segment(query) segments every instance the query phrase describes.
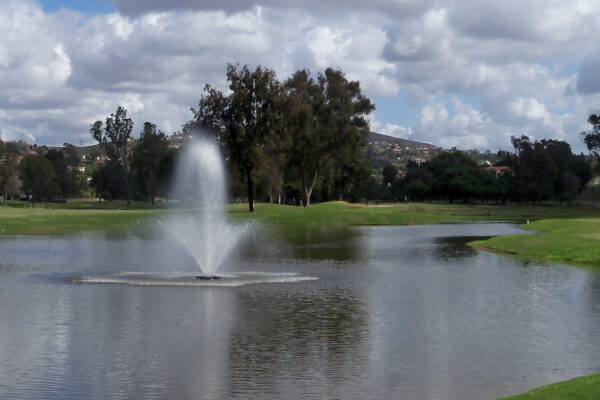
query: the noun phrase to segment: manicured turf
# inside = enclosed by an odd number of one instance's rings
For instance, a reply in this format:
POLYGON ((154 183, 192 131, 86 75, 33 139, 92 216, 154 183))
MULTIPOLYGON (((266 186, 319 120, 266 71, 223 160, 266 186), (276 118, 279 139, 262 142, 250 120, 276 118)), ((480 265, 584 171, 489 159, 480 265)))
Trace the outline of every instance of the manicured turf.
POLYGON ((600 374, 596 374, 588 376, 580 377, 568 381, 556 383, 534 389, 528 392, 514 396, 504 398, 498 400, 523 400, 527 399, 546 400, 570 400, 593 399, 600 399, 600 374))
MULTIPOLYGON (((487 206, 469 205, 423 204, 415 203, 391 205, 372 205, 368 206, 341 202, 315 204, 309 208, 270 204, 256 204, 256 213, 248 213, 246 204, 233 204, 229 206, 229 217, 233 220, 258 220, 287 229, 310 226, 387 225, 401 225, 434 224, 443 222, 479 220, 501 220, 522 222, 528 219, 533 220, 539 218, 563 218, 587 216, 600 216, 600 210, 595 208, 546 207, 522 206, 487 206)), ((127 205, 123 202, 100 203, 92 201, 69 203, 48 203, 33 207, 27 202, 12 202, 5 206, 0 206, 0 234, 12 234, 35 235, 52 234, 83 230, 122 229, 137 225, 143 218, 160 216, 168 212, 162 204, 155 207, 140 202, 127 205)))
POLYGON ((497 237, 482 241, 477 241, 469 244, 481 248, 513 254, 531 259, 542 260, 553 262, 562 262, 581 265, 600 266, 600 218, 578 218, 574 219, 559 219, 541 220, 522 226, 527 229, 543 232, 539 234, 529 235, 517 235, 497 237))
POLYGON ((282 225, 312 225, 321 226, 344 225, 402 225, 433 224, 442 222, 463 221, 484 221, 495 220, 523 222, 540 218, 569 218, 585 216, 600 216, 600 208, 576 208, 553 206, 483 206, 479 205, 414 203, 390 205, 375 205, 351 204, 343 202, 327 202, 313 205, 309 208, 298 207, 269 204, 256 204, 256 213, 250 214, 247 210, 247 204, 235 204, 230 206, 230 214, 233 219, 241 219, 256 218, 282 225))
POLYGON ((149 210, 82 210, 40 208, 19 208, 2 206, 0 210, 0 234, 7 235, 47 235, 67 233, 75 231, 96 230, 107 230, 128 229, 134 226, 146 217, 157 215, 157 211, 149 210))

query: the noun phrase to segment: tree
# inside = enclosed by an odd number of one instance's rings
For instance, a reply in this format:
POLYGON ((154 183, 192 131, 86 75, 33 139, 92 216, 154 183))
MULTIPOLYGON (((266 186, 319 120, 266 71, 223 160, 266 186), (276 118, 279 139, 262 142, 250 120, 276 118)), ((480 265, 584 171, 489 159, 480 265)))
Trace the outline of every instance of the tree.
POLYGON ((5 152, 6 148, 4 143, 1 139, 0 142, 0 155, 1 155, 5 152))
POLYGON ((591 153, 596 156, 600 156, 600 114, 591 114, 588 119, 588 121, 592 126, 591 131, 583 132, 580 134, 582 139, 591 153))
POLYGON ((302 204, 307 208, 310 203, 310 197, 318 176, 318 170, 325 161, 322 156, 325 146, 322 137, 320 116, 322 115, 325 102, 323 89, 309 74, 305 69, 295 72, 284 84, 286 94, 285 105, 286 125, 289 141, 287 148, 289 162, 300 179, 302 198, 302 204))
POLYGON ((61 150, 51 149, 44 156, 50 163, 55 173, 56 181, 60 189, 60 197, 65 198, 78 194, 80 189, 78 181, 78 171, 70 165, 69 166, 64 153, 61 150))
POLYGON ((19 164, 20 178, 22 182, 24 191, 30 194, 33 202, 45 199, 53 199, 60 196, 60 188, 56 180, 56 175, 49 160, 42 156, 34 155, 28 155, 23 158, 19 164))
POLYGON ((511 140, 516 151, 518 159, 514 171, 515 178, 514 180, 517 192, 519 197, 513 200, 529 200, 538 203, 549 198, 553 197, 556 178, 559 171, 556 165, 545 148, 543 143, 539 142, 533 142, 526 136, 522 136, 518 139, 513 136, 511 140))
POLYGON ((122 172, 121 167, 111 160, 110 160, 92 173, 92 179, 90 185, 94 190, 96 197, 107 200, 122 198, 126 195, 125 190, 125 184, 122 172))
POLYGON ((476 162, 460 151, 449 151, 440 153, 424 166, 431 172, 432 179, 431 182, 431 193, 433 197, 442 198, 447 198, 451 204, 455 199, 461 199, 466 202, 473 198, 482 199, 485 195, 485 188, 489 183, 490 178, 489 174, 478 166, 476 162))
POLYGON ((95 140, 100 144, 105 151, 108 157, 113 161, 115 166, 118 167, 125 185, 125 192, 128 205, 132 196, 132 189, 130 173, 132 155, 131 134, 133 127, 133 121, 127 117, 127 111, 124 107, 119 106, 115 114, 111 114, 106 120, 104 124, 100 121, 96 121, 91 127, 90 132, 95 140))
POLYGON ((391 164, 387 164, 382 170, 383 180, 385 184, 389 184, 391 185, 396 179, 396 177, 398 173, 398 169, 395 165, 391 164))
POLYGON ((133 156, 133 166, 137 173, 141 181, 143 190, 148 203, 155 204, 155 200, 159 186, 163 177, 161 175, 161 168, 166 159, 168 152, 168 144, 166 136, 163 132, 157 129, 156 125, 145 121, 143 130, 140 134, 140 138, 134 149, 133 156))
POLYGON ((205 85, 205 93, 200 100, 198 109, 192 109, 195 125, 200 128, 207 129, 216 134, 219 141, 225 147, 227 159, 231 160, 246 180, 249 211, 254 212, 256 184, 260 179, 261 168, 264 162, 265 154, 265 147, 270 146, 270 142, 276 139, 276 133, 281 122, 279 110, 281 90, 281 84, 277 81, 275 71, 259 66, 252 72, 248 66, 243 66, 228 64, 227 69, 227 79, 231 93, 227 96, 209 85, 205 85))
POLYGON ((80 159, 80 155, 77 147, 73 145, 68 143, 64 143, 63 146, 63 150, 68 165, 73 166, 77 165, 79 163, 80 159))
POLYGON ((12 153, 6 155, 4 163, 0 164, 0 196, 6 200, 11 196, 15 196, 19 195, 22 183, 19 178, 19 171, 17 155, 12 153))
POLYGON ((286 127, 290 137, 289 160, 297 169, 302 187, 303 205, 307 208, 320 171, 329 163, 350 164, 367 143, 369 132, 369 125, 367 117, 374 109, 374 105, 361 94, 359 82, 349 82, 341 71, 328 68, 325 72, 319 74, 316 83, 307 70, 296 71, 284 84, 286 92, 286 127))

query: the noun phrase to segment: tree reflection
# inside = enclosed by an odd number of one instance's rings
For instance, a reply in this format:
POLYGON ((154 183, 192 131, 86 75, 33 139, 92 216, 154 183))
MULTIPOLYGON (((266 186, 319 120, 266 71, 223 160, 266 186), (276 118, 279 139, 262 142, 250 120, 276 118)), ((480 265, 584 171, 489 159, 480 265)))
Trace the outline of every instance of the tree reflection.
POLYGON ((231 389, 235 394, 270 393, 284 395, 288 389, 292 393, 298 393, 298 387, 319 391, 319 386, 341 381, 350 374, 356 373, 366 365, 359 360, 364 359, 366 351, 364 343, 368 334, 368 323, 365 306, 356 294, 334 288, 320 293, 262 293, 256 296, 246 296, 238 302, 248 306, 230 336, 231 389), (261 382, 260 387, 252 387, 251 383, 261 382))
POLYGON ((433 249, 433 256, 439 261, 463 260, 468 258, 473 257, 477 254, 477 249, 467 245, 469 242, 477 240, 484 240, 489 237, 473 236, 461 236, 459 237, 441 237, 435 239, 435 245, 433 249))

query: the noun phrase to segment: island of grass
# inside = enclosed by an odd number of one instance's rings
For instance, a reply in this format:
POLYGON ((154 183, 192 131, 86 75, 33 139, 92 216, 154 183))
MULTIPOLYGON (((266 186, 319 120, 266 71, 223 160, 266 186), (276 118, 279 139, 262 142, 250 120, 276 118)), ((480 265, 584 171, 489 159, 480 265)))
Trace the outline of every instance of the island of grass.
POLYGON ((600 399, 600 373, 588 376, 580 377, 567 381, 552 384, 531 390, 525 393, 514 396, 506 397, 498 400, 523 400, 527 399, 546 400, 569 400, 592 399, 600 399))
POLYGON ((486 240, 471 242, 470 245, 486 250, 515 255, 533 260, 541 260, 551 262, 560 262, 583 266, 600 267, 600 218, 574 218, 572 219, 546 219, 523 225, 524 229, 539 231, 539 234, 531 235, 517 235, 494 237, 486 240))

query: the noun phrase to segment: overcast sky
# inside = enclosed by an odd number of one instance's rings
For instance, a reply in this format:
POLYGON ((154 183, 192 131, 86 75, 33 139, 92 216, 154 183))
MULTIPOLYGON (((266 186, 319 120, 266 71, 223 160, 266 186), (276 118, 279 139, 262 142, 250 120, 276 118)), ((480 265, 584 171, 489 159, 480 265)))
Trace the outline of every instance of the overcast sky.
POLYGON ((302 0, 225 1, 215 0, 42 0, 0 0, 0 134, 3 139, 23 139, 41 144, 90 144, 89 124, 115 111, 118 105, 125 105, 134 121, 136 138, 145 120, 153 122, 168 134, 180 129, 182 123, 191 118, 190 107, 196 106, 206 82, 225 90, 225 68, 227 63, 261 65, 274 69, 282 80, 301 67, 317 72, 330 66, 341 68, 351 80, 359 80, 364 91, 378 107, 371 119, 372 131, 450 147, 489 149, 510 148, 510 136, 525 134, 537 139, 554 138, 568 141, 576 152, 585 150, 577 134, 588 129, 587 115, 600 112, 600 10, 597 0, 447 0, 302 0))

